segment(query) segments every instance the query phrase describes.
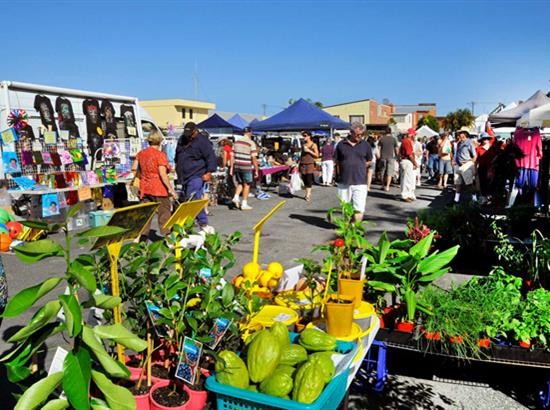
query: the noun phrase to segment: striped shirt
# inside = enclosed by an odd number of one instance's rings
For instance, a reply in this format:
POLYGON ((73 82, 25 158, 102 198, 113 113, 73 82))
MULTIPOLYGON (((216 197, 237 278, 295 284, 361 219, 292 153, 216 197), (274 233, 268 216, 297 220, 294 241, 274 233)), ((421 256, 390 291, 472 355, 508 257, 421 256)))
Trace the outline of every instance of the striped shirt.
POLYGON ((253 165, 252 156, 257 156, 257 149, 256 145, 253 141, 245 137, 235 142, 233 148, 234 164, 234 168, 244 170, 251 170, 253 165))

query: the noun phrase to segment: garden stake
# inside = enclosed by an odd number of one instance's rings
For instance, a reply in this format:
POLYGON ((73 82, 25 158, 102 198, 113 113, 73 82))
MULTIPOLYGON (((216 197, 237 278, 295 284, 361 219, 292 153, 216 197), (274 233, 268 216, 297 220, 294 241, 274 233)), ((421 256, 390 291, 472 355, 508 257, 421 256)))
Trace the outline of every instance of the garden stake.
POLYGON ((152 348, 152 341, 150 332, 148 332, 147 335, 147 386, 151 388, 151 366, 153 349, 152 348))
MULTIPOLYGON (((112 242, 107 245, 111 268, 111 284, 112 289, 111 291, 113 296, 120 296, 119 282, 118 267, 118 262, 122 245, 122 241, 115 241, 117 242, 112 242)), ((120 304, 113 309, 114 319, 115 324, 122 324, 121 308, 120 304)), ((124 349, 122 345, 117 343, 118 358, 120 362, 124 363, 124 349)))
POLYGON ((265 222, 277 212, 287 201, 282 201, 272 209, 253 227, 254 233, 255 231, 254 239, 253 258, 252 263, 258 263, 259 250, 259 246, 261 231, 265 222))

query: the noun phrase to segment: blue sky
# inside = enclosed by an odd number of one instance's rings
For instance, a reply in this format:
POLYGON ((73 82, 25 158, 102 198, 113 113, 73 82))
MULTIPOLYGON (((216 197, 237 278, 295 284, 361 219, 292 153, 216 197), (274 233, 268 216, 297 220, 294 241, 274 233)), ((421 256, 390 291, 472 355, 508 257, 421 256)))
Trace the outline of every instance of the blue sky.
POLYGON ((76 0, 72 1, 2 1, 3 23, 0 32, 5 40, 2 63, 0 79, 21 81, 137 96, 141 99, 166 98, 195 98, 193 76, 196 64, 199 81, 198 98, 215 102, 219 110, 261 113, 263 104, 267 104, 267 114, 274 114, 292 97, 308 97, 328 105, 364 98, 387 99, 395 103, 437 102, 440 114, 465 106, 470 101, 488 102, 476 106, 476 113, 494 107, 493 102, 525 99, 538 89, 550 90, 550 1, 283 1, 213 1, 76 0))

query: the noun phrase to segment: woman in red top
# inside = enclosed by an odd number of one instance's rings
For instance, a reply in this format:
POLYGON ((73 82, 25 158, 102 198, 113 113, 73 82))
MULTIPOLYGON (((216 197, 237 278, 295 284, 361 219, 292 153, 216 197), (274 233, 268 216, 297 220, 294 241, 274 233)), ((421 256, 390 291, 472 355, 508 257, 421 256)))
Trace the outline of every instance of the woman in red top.
POLYGON ((413 150, 413 140, 416 134, 415 130, 412 128, 408 130, 407 136, 404 137, 399 151, 400 155, 401 196, 403 201, 410 202, 415 201, 416 175, 415 171, 418 167, 413 150))
MULTIPOLYGON (((163 228, 164 224, 167 222, 171 215, 171 204, 170 197, 177 199, 177 195, 168 177, 170 170, 169 163, 165 153, 160 150, 160 146, 164 136, 158 131, 152 131, 147 138, 150 146, 138 153, 132 167, 134 174, 139 170, 140 178, 140 197, 143 202, 157 202, 161 204, 158 210, 158 224, 162 236, 169 234, 169 230, 163 228)), ((147 236, 149 232, 149 225, 145 228, 144 232, 147 236)))

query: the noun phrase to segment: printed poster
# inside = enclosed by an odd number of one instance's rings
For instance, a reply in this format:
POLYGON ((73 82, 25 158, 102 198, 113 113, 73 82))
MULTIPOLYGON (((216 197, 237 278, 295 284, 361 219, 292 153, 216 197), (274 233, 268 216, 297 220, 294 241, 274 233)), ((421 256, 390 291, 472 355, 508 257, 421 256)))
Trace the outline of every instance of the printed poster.
POLYGON ((17 135, 14 129, 13 128, 9 128, 1 132, 1 137, 3 145, 6 146, 11 144, 16 141, 17 141, 17 135))
POLYGON ((59 215, 59 201, 57 193, 53 193, 47 194, 42 195, 42 213, 43 217, 48 217, 52 216, 59 215))
POLYGON ((15 152, 6 152, 6 151, 2 153, 3 165, 3 167, 4 173, 8 174, 17 173, 21 172, 21 170, 17 155, 15 152))

